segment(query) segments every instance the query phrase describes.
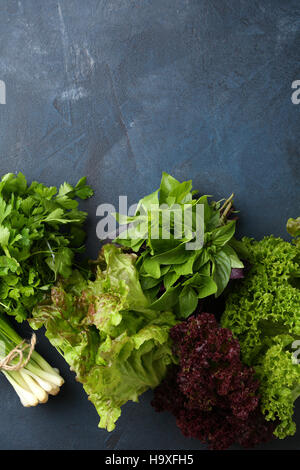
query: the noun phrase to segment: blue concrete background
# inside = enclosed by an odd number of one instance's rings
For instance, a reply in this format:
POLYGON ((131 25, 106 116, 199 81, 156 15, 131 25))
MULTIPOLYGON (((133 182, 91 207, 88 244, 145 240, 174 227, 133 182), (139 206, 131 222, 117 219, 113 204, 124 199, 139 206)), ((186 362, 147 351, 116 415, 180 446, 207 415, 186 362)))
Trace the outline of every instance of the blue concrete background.
MULTIPOLYGON (((292 82, 300 78, 300 6, 297 0, 112 0, 0 0, 0 77, 7 85, 7 105, 0 105, 0 173, 23 171, 30 180, 37 179, 55 186, 66 180, 72 182, 85 174, 95 189, 95 197, 83 206, 89 213, 88 255, 95 257, 99 246, 95 231, 97 205, 104 202, 117 204, 119 195, 126 194, 130 204, 157 188, 163 169, 181 180, 193 178, 195 188, 219 198, 236 192, 236 204, 241 211, 239 233, 259 237, 271 233, 285 237, 286 218, 299 216, 300 148, 300 107, 291 103, 292 82)), ((170 415, 155 414, 150 405, 151 393, 144 394, 139 405, 131 403, 126 406, 115 431, 110 434, 97 428, 97 414, 64 362, 40 333, 38 348, 52 363, 59 366, 67 381, 60 395, 33 409, 24 409, 4 378, 0 376, 0 449, 203 449, 199 442, 183 438, 170 415)), ((299 449, 299 435, 261 447, 271 449, 299 449)), ((23 332, 30 335, 29 327, 23 326, 23 332)), ((300 427, 300 408, 296 412, 300 427)))

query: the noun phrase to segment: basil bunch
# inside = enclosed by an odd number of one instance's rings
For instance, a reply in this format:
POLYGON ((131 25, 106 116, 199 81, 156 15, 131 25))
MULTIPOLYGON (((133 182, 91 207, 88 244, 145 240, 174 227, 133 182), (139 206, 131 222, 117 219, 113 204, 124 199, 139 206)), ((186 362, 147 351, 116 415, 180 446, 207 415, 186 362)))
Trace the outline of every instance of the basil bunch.
POLYGON ((192 181, 180 182, 167 173, 163 173, 160 188, 153 193, 140 200, 134 216, 115 215, 120 225, 129 224, 127 230, 113 241, 139 254, 136 265, 139 271, 141 286, 151 302, 151 308, 159 310, 173 309, 179 318, 186 318, 195 311, 198 301, 213 294, 217 297, 222 293, 229 281, 232 268, 243 268, 243 264, 240 260, 233 247, 233 238, 235 231, 235 221, 226 219, 232 208, 232 201, 233 195, 222 204, 223 200, 218 202, 209 202, 209 196, 205 195, 199 198, 195 198, 196 191, 192 191, 192 181), (200 226, 202 230, 202 246, 196 243, 200 226), (191 243, 196 245, 195 249, 189 248, 191 243), (169 222, 166 226, 165 220, 169 222))

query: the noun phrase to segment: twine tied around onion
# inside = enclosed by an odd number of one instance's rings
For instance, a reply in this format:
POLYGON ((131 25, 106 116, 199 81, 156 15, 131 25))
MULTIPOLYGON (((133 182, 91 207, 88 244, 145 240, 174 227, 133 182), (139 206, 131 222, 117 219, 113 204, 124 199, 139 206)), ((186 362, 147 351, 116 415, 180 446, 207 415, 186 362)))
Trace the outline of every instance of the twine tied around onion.
POLYGON ((36 336, 37 335, 33 334, 29 343, 24 340, 22 342, 9 352, 9 354, 3 358, 0 362, 0 369, 7 371, 17 371, 21 369, 27 365, 30 360, 36 344, 36 336), (19 359, 16 364, 12 364, 13 360, 18 357, 19 359), (26 359, 24 353, 29 349, 26 359))

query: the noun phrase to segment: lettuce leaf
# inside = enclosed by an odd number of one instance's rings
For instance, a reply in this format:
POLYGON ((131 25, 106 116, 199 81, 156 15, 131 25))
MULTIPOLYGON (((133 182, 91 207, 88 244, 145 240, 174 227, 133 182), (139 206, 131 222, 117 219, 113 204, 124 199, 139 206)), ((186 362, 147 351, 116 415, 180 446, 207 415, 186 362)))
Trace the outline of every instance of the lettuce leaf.
POLYGON ((292 218, 288 219, 287 224, 287 229, 288 233, 294 237, 296 237, 300 236, 300 217, 299 217, 295 219, 292 218))
POLYGON ((76 270, 67 281, 63 280, 53 289, 50 297, 35 309, 30 323, 33 328, 46 327, 46 336, 64 357, 76 375, 77 380, 82 383, 85 390, 100 416, 99 427, 112 431, 121 413, 121 407, 129 400, 137 402, 139 396, 149 388, 155 388, 165 376, 168 365, 174 362, 169 337, 169 330, 176 323, 171 312, 159 312, 149 309, 149 303, 142 290, 135 265, 136 255, 124 253, 113 245, 105 245, 101 252, 97 261, 97 273, 94 281, 86 281, 76 270))

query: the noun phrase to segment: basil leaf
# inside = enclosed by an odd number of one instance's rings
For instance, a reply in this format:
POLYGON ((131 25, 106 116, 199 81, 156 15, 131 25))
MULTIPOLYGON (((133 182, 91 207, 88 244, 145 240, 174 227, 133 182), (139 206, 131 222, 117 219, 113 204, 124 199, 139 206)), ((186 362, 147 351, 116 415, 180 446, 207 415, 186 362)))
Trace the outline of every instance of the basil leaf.
POLYGON ((163 279, 164 285, 166 289, 166 291, 170 287, 179 279, 180 275, 181 274, 176 274, 178 273, 174 271, 170 271, 165 275, 163 279))
POLYGON ((186 318, 196 309, 198 302, 198 297, 195 291, 192 287, 188 286, 185 286, 182 290, 179 296, 179 310, 181 317, 186 318))
POLYGON ((159 190, 156 190, 156 191, 146 196, 142 199, 139 202, 136 211, 136 215, 142 214, 144 216, 148 213, 146 212, 152 209, 150 208, 154 205, 159 205, 159 203, 158 194, 159 190))
POLYGON ((151 277, 145 277, 141 276, 140 278, 140 282, 143 290, 146 290, 151 289, 161 283, 161 281, 159 277, 158 279, 151 277))
POLYGON ((215 295, 217 298, 221 294, 229 282, 231 270, 231 263, 229 258, 224 251, 220 251, 215 257, 214 262, 214 266, 213 279, 217 286, 217 291, 215 295))
POLYGON ((151 246, 155 254, 155 255, 164 253, 179 246, 182 242, 182 241, 178 239, 171 238, 169 239, 152 239, 151 242, 151 246))
POLYGON ((142 266, 146 273, 147 273, 152 277, 156 279, 159 279, 161 275, 160 264, 154 257, 148 257, 146 258, 145 258, 142 266))
POLYGON ((237 240, 233 237, 230 241, 228 245, 232 247, 240 258, 244 259, 248 259, 249 257, 249 253, 248 249, 245 244, 241 241, 237 240))
POLYGON ((190 257, 190 253, 189 251, 185 249, 185 245, 186 244, 182 243, 177 247, 158 255, 153 256, 153 260, 154 259, 161 264, 181 264, 186 261, 190 257))
POLYGON ((196 289, 198 294, 198 298, 201 299, 207 297, 216 293, 217 291, 217 285, 215 281, 210 277, 206 276, 202 276, 202 284, 198 287, 196 289))
POLYGON ((150 303, 150 304, 155 301, 160 290, 160 281, 159 284, 155 286, 150 289, 147 289, 145 293, 150 303))
POLYGON ((199 271, 200 268, 207 263, 210 259, 209 255, 206 249, 204 248, 203 248, 199 251, 197 251, 197 254, 195 262, 193 267, 195 272, 199 271))
POLYGON ((164 172, 163 172, 160 186, 159 191, 160 195, 159 196, 159 203, 161 204, 166 203, 170 205, 175 203, 184 202, 191 199, 191 194, 189 198, 188 196, 192 188, 192 180, 181 183, 174 178, 170 175, 164 172))
POLYGON ((213 230, 211 239, 214 246, 221 247, 225 245, 233 236, 235 232, 235 221, 231 221, 225 225, 214 230, 213 230))
POLYGON ((225 246, 224 246, 222 251, 228 256, 229 256, 231 263, 231 268, 244 268, 244 264, 243 263, 239 258, 233 248, 228 245, 227 245, 225 246))
POLYGON ((157 300, 150 304, 150 308, 155 310, 159 310, 161 311, 171 309, 178 301, 178 295, 180 291, 183 288, 180 286, 173 286, 175 287, 171 287, 160 297, 157 300))
POLYGON ((187 280, 183 283, 184 286, 188 286, 188 285, 195 288, 198 294, 198 298, 204 298, 217 292, 217 286, 216 284, 210 276, 204 275, 197 273, 189 279, 187 280))

